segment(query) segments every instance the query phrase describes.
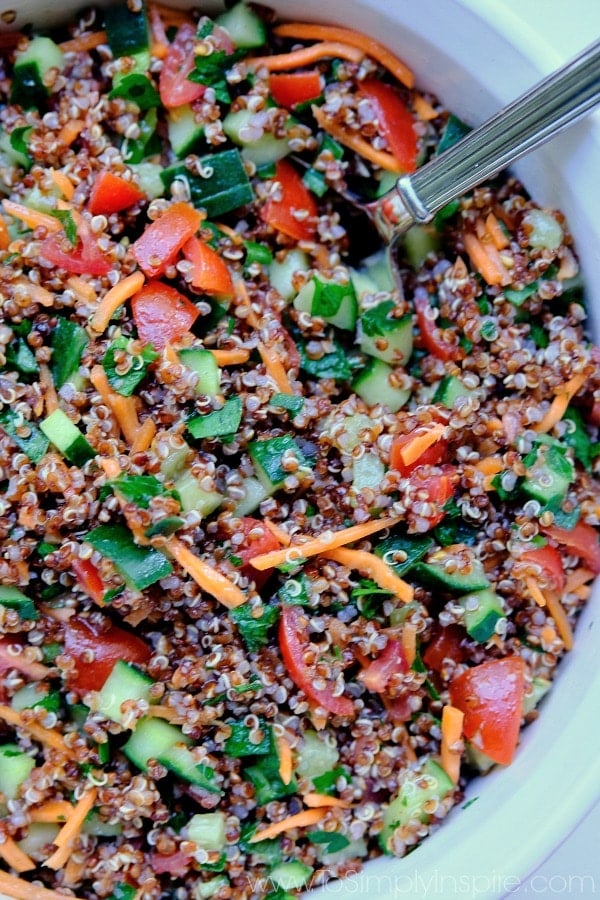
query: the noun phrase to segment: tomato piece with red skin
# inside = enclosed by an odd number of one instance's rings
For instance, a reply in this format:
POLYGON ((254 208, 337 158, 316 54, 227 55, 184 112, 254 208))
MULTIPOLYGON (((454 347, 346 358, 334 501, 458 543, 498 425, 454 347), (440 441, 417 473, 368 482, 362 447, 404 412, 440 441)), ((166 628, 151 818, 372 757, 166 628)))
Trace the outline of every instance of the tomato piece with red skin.
POLYGON ((566 578, 563 566, 560 552, 554 547, 548 544, 547 545, 526 550, 519 556, 519 561, 524 563, 533 564, 540 567, 548 582, 550 587, 554 590, 561 592, 565 586, 566 578))
POLYGON ((157 874, 168 874, 173 877, 183 878, 188 873, 193 862, 193 857, 183 853, 183 851, 180 850, 168 855, 155 852, 149 854, 149 862, 151 871, 157 874))
POLYGON ((79 586, 91 599, 98 603, 102 603, 106 590, 105 586, 101 578, 97 567, 88 559, 75 558, 72 563, 72 568, 79 586))
POLYGON ((88 209, 92 215, 108 215, 127 209, 145 198, 144 194, 134 183, 114 174, 107 170, 102 170, 95 178, 88 204, 88 209))
POLYGON ((428 518, 429 528, 433 528, 441 522, 446 514, 443 508, 454 494, 454 486, 458 477, 456 466, 446 464, 438 468, 438 472, 430 473, 429 469, 419 466, 410 475, 411 488, 419 493, 419 500, 433 505, 438 511, 428 518))
POLYGON ((430 318, 431 305, 426 297, 416 293, 414 300, 414 304, 417 317, 417 322, 423 346, 434 356, 442 361, 457 360, 460 356, 460 349, 457 343, 445 340, 446 335, 456 336, 453 330, 442 330, 436 324, 435 320, 430 318))
POLYGON ((283 159, 276 162, 276 173, 274 179, 280 185, 280 193, 277 198, 270 197, 260 211, 261 218, 268 224, 283 234, 294 239, 312 241, 316 233, 316 219, 318 210, 315 198, 304 184, 301 176, 291 163, 283 159), (301 213, 300 218, 295 217, 297 213, 301 213))
POLYGON ((599 534, 596 528, 583 522, 579 522, 570 530, 553 525, 541 528, 545 534, 583 560, 595 574, 600 574, 600 551, 599 534))
POLYGON ((74 663, 74 670, 67 674, 68 688, 82 694, 94 690, 100 690, 109 676, 116 662, 122 660, 129 663, 145 665, 151 657, 151 650, 143 640, 132 633, 110 623, 100 626, 84 618, 72 617, 65 626, 64 645, 64 652, 74 663))
POLYGON ((269 78, 269 91, 278 106, 291 109, 297 105, 319 97, 323 90, 323 78, 317 70, 286 73, 272 73, 269 78))
POLYGON ((182 250, 184 257, 193 265, 191 285, 206 293, 230 298, 234 292, 234 287, 232 277, 227 265, 219 253, 208 244, 194 236, 189 239, 183 246, 182 250))
POLYGON ((439 673, 443 667, 445 660, 449 659, 456 663, 464 661, 466 654, 466 650, 462 645, 465 635, 464 629, 455 623, 447 626, 437 626, 431 639, 422 653, 422 659, 427 668, 439 673))
POLYGON ((304 656, 309 644, 305 633, 306 629, 302 622, 303 614, 300 608, 296 606, 283 606, 280 619, 279 632, 279 639, 282 656, 287 672, 294 683, 311 700, 327 711, 337 715, 348 717, 354 716, 354 704, 348 697, 334 695, 332 686, 321 689, 314 686, 315 674, 304 662, 304 656))
POLYGON ((113 266, 102 250, 98 247, 97 238, 91 231, 85 219, 77 217, 77 243, 73 246, 64 234, 59 233, 51 235, 44 240, 40 247, 39 256, 47 262, 72 274, 99 276, 107 275, 113 266))
POLYGON ((407 477, 417 468, 425 465, 436 466, 443 462, 447 455, 448 441, 442 438, 426 449, 414 462, 407 465, 403 461, 401 452, 403 447, 410 442, 417 436, 428 431, 427 427, 421 427, 406 435, 399 435, 394 438, 390 450, 390 468, 394 469, 399 472, 402 476, 407 477))
POLYGON ((519 656, 491 659, 465 671, 451 680, 449 690, 451 703, 464 713, 463 731, 465 736, 478 749, 495 762, 504 765, 511 764, 518 741, 522 714, 522 706, 525 689, 525 663, 519 656))
POLYGON ((273 569, 258 570, 250 565, 250 560, 261 554, 280 549, 280 545, 276 538, 262 521, 251 517, 243 517, 241 521, 241 531, 244 535, 246 541, 243 545, 235 547, 234 555, 242 560, 241 570, 243 574, 252 579, 259 588, 267 581, 273 569))
POLYGON ((163 62, 159 78, 159 92, 162 104, 167 108, 173 108, 190 103, 202 97, 206 89, 204 85, 190 81, 187 76, 195 69, 195 60, 194 47, 197 42, 196 35, 196 29, 191 23, 184 23, 179 28, 163 62))
POLYGON ((395 674, 404 674, 408 671, 408 667, 403 647, 402 642, 394 639, 388 639, 386 646, 377 658, 371 661, 361 673, 359 678, 368 690, 378 693, 384 693, 391 678, 395 674))
POLYGON ((179 253, 187 242, 195 235, 202 221, 201 213, 188 203, 181 201, 170 205, 161 216, 148 225, 132 247, 134 257, 146 276, 152 278, 162 275, 168 267, 175 262, 179 253))
POLYGON ((359 92, 368 98, 377 119, 380 133, 385 139, 392 154, 401 166, 404 173, 412 173, 416 168, 418 149, 418 138, 414 127, 415 123, 414 118, 397 92, 393 87, 375 78, 368 78, 359 83, 359 92))
POLYGON ((137 330, 139 339, 144 345, 152 344, 157 351, 163 350, 167 343, 178 343, 190 329, 199 315, 199 310, 191 301, 171 286, 158 281, 149 281, 131 298, 131 305, 133 320, 137 330))

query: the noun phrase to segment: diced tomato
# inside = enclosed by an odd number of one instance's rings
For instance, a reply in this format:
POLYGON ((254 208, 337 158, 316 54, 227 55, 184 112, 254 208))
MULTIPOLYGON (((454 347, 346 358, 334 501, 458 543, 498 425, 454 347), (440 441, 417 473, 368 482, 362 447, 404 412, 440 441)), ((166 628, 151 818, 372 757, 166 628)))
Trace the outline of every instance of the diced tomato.
POLYGON ((101 603, 106 592, 106 589, 103 583, 97 568, 90 560, 75 558, 72 563, 72 568, 79 585, 86 594, 97 603, 101 603))
POLYGON ((69 688, 83 694, 89 691, 101 689, 118 660, 136 664, 146 664, 151 657, 151 650, 138 636, 110 623, 105 627, 100 627, 84 618, 72 617, 65 627, 65 655, 73 660, 75 667, 68 675, 67 679, 69 688))
POLYGON ((556 548, 548 544, 542 547, 537 547, 525 551, 520 555, 519 560, 525 563, 530 563, 540 567, 547 579, 550 587, 554 590, 561 591, 564 589, 566 578, 560 553, 556 548))
POLYGON ((411 474, 417 467, 425 465, 436 466, 441 463, 446 458, 448 443, 444 438, 439 440, 424 451, 414 462, 407 465, 403 462, 401 451, 404 446, 409 443, 418 435, 427 431, 426 427, 416 429, 412 433, 405 435, 398 435, 393 441, 390 450, 390 467, 398 471, 405 477, 411 474))
POLYGON ((163 62, 159 78, 159 92, 163 106, 167 108, 174 108, 193 101, 203 96, 206 89, 204 85, 190 81, 187 76, 195 69, 195 58, 194 49, 196 42, 196 28, 190 23, 184 23, 179 28, 175 37, 163 62))
POLYGON ((404 674, 409 670, 401 641, 389 639, 380 656, 370 662, 360 675, 360 679, 368 690, 379 693, 384 692, 393 674, 404 674))
POLYGON ((149 864, 152 872, 159 874, 163 874, 167 873, 173 877, 183 878, 188 873, 193 861, 193 857, 183 853, 180 849, 174 853, 168 855, 152 852, 149 856, 149 864))
POLYGON ((445 515, 443 508, 454 493, 454 487, 457 477, 457 470, 455 466, 447 464, 440 467, 440 474, 425 474, 420 466, 411 473, 410 480, 413 494, 418 491, 420 500, 434 505, 439 511, 429 518, 429 528, 433 528, 442 521, 445 515))
POLYGON ((465 671, 453 679, 449 688, 451 704, 464 712, 464 735, 480 750, 497 763, 508 765, 512 761, 518 740, 522 713, 522 705, 525 687, 525 664, 521 658, 515 656, 502 659, 492 659, 465 671))
POLYGON ((452 624, 444 627, 439 626, 422 654, 422 658, 427 668, 439 672, 443 667, 445 659, 449 659, 457 663, 463 662, 467 651, 461 646, 465 635, 464 629, 460 625, 452 624))
POLYGON ((171 286, 158 281, 149 281, 131 299, 132 313, 140 341, 144 344, 152 344, 156 350, 160 351, 169 343, 178 343, 185 333, 189 331, 199 314, 198 308, 187 298, 171 286))
POLYGON ((284 159, 277 162, 276 167, 275 181, 279 183, 281 191, 280 199, 269 198, 260 213, 263 220, 277 230, 286 235, 297 240, 312 240, 316 232, 317 205, 315 199, 303 182, 301 176, 290 162, 284 159))
POLYGON ((423 295, 415 294, 414 302, 419 330, 424 347, 435 357, 444 361, 454 360, 458 358, 460 352, 458 345, 455 341, 455 333, 450 329, 439 329, 434 321, 429 317, 430 307, 429 301, 423 295), (446 340, 447 336, 453 338, 454 340, 446 340))
POLYGON ((573 529, 569 530, 552 525, 542 528, 543 532, 558 543, 568 548, 575 555, 581 558, 595 574, 600 574, 600 547, 598 530, 592 526, 582 522, 578 522, 573 529))
POLYGON ((245 537, 245 543, 241 546, 236 548, 235 553, 243 562, 242 571, 254 580, 259 587, 266 581, 272 570, 259 571, 250 566, 250 560, 261 554, 280 549, 280 545, 276 538, 269 530, 262 521, 249 517, 242 517, 241 522, 241 530, 245 537))
POLYGON ((95 178, 88 204, 89 211, 94 215, 109 215, 127 209, 145 198, 145 194, 133 183, 106 170, 102 170, 95 178))
POLYGON ((288 73, 272 73, 269 78, 269 89, 272 97, 280 107, 291 109, 297 104, 306 102, 319 97, 323 89, 323 80, 321 74, 316 70, 288 73))
POLYGON ((82 217, 78 217, 77 224, 77 243, 74 247, 65 236, 59 233, 51 235, 42 242, 39 256, 53 265, 74 274, 86 274, 94 276, 101 276, 106 274, 112 269, 112 264, 98 246, 97 240, 82 217))
POLYGON ((185 258, 193 264, 194 268, 192 272, 192 286, 206 293, 229 297, 233 296, 234 290, 232 276, 223 258, 210 245, 196 237, 191 237, 182 248, 185 258))
POLYGON ((360 92, 368 98, 377 118, 380 133, 385 139, 391 152, 406 173, 412 173, 416 167, 418 148, 417 135, 415 131, 413 117, 399 95, 393 87, 375 78, 370 78, 360 82, 360 92))
POLYGON ((337 715, 349 717, 354 715, 354 707, 352 702, 347 696, 334 696, 332 687, 320 688, 314 686, 315 674, 304 662, 304 655, 309 646, 302 624, 302 613, 300 607, 293 606, 283 606, 280 620, 279 635, 280 645, 284 664, 289 675, 298 688, 304 692, 308 698, 326 710, 337 715))
POLYGON ((172 264, 183 247, 195 234, 200 226, 202 219, 202 215, 187 202, 175 202, 157 219, 149 224, 133 245, 133 254, 146 276, 154 278, 164 273, 168 266, 172 264))

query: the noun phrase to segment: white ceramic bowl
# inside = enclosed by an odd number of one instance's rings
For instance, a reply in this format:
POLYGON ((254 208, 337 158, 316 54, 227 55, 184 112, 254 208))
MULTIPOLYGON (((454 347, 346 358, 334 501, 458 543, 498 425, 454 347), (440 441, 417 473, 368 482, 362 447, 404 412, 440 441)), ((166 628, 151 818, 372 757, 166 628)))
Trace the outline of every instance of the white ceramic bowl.
MULTIPOLYGON (((595 598, 578 621, 575 650, 561 664, 558 680, 544 703, 540 719, 526 730, 514 763, 508 768, 472 783, 467 795, 478 800, 466 809, 455 809, 448 820, 411 855, 399 861, 386 857, 368 864, 364 872, 341 882, 333 882, 312 895, 313 899, 334 895, 342 900, 358 897, 398 898, 498 898, 510 893, 575 827, 600 796, 600 767, 598 711, 600 668, 597 664, 595 598)), ((600 2, 592 0, 529 0, 525 5, 510 0, 346 0, 262 0, 288 18, 335 22, 369 33, 395 49, 416 72, 418 83, 438 94, 448 107, 473 125, 515 97, 566 58, 567 48, 575 50, 600 32, 600 2), (538 31, 556 41, 553 49, 538 31)), ((536 200, 558 206, 566 213, 583 266, 590 306, 596 309, 596 325, 600 327, 600 118, 597 112, 515 168, 536 200)), ((65 0, 52 7, 44 0, 1 0, 0 9, 17 8, 17 23, 54 21, 85 5, 79 0, 65 0)), ((203 8, 217 8, 215 1, 203 8)))

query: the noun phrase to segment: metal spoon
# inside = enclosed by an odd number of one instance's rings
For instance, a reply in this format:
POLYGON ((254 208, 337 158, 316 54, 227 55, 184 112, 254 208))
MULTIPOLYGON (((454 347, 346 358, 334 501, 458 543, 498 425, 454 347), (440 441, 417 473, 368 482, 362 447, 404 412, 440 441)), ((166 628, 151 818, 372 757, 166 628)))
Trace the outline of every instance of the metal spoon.
POLYGON ((389 245, 393 263, 395 255, 393 251, 398 240, 413 224, 426 224, 445 205, 502 171, 528 152, 537 148, 589 112, 600 100, 600 41, 593 44, 574 59, 538 83, 446 151, 423 166, 410 176, 401 176, 393 189, 374 202, 360 205, 367 213, 384 239, 389 245))

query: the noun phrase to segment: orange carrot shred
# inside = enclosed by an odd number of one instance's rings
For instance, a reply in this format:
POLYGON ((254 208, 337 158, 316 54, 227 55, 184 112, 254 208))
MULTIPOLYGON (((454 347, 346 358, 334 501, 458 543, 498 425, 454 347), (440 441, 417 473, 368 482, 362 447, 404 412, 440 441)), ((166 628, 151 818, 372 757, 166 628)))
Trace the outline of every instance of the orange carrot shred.
POLYGON ((39 366, 39 384, 43 391, 46 414, 48 415, 55 411, 59 407, 58 398, 50 369, 46 364, 42 363, 39 366))
POLYGON ((331 119, 327 115, 320 107, 313 106, 312 111, 315 118, 320 127, 340 142, 371 162, 383 169, 400 175, 404 171, 402 166, 394 156, 389 152, 377 149, 359 135, 339 125, 331 119))
POLYGON ((49 232, 57 232, 61 230, 62 226, 58 219, 50 215, 29 208, 24 205, 5 199, 2 202, 5 212, 14 218, 24 223, 28 228, 35 229, 39 227, 43 227, 49 232))
POLYGON ((430 121, 438 117, 438 113, 432 105, 421 95, 417 93, 413 100, 413 108, 418 117, 423 121, 430 121))
POLYGON ((257 348, 268 375, 273 381, 280 392, 289 395, 294 395, 294 391, 290 383, 284 367, 274 348, 269 348, 261 342, 258 342, 257 348))
POLYGON ((78 276, 71 276, 67 281, 67 286, 81 299, 92 304, 96 299, 96 293, 93 287, 80 277, 78 276))
POLYGON ((29 733, 34 739, 47 746, 68 755, 68 749, 61 735, 56 731, 45 728, 37 722, 25 717, 24 715, 8 706, 0 705, 0 719, 15 727, 21 728, 29 733))
POLYGON ((98 788, 94 787, 85 792, 78 801, 69 817, 53 842, 57 849, 43 864, 49 868, 58 869, 62 868, 68 860, 75 841, 86 817, 95 804, 98 792, 98 788))
POLYGON ((279 542, 283 546, 289 546, 292 538, 291 534, 284 529, 284 528, 268 519, 263 519, 264 524, 279 542))
POLYGON ((71 146, 85 127, 85 123, 81 120, 71 120, 62 127, 58 135, 58 143, 62 146, 71 146))
POLYGON ((401 641, 406 662, 410 669, 416 659, 417 651, 417 632, 416 627, 412 622, 408 622, 403 625, 401 636, 401 641))
POLYGON ((561 420, 565 413, 571 400, 583 386, 587 380, 588 376, 584 373, 579 373, 566 382, 561 390, 553 400, 548 410, 541 421, 534 426, 534 430, 540 433, 547 433, 557 422, 561 420))
POLYGON ((502 229, 496 217, 492 212, 487 217, 485 223, 485 229, 497 250, 501 250, 509 246, 509 240, 505 233, 502 229))
POLYGON ((107 43, 107 33, 102 30, 97 32, 92 32, 60 43, 59 46, 63 53, 74 52, 87 52, 101 45, 107 43))
POLYGON ((212 596, 228 608, 233 609, 247 601, 244 594, 236 585, 220 572, 197 556, 179 539, 172 537, 166 541, 166 547, 182 568, 194 579, 201 589, 212 596))
POLYGON ((8 230, 8 226, 4 217, 0 215, 0 251, 4 251, 8 249, 10 242, 10 235, 8 230))
POLYGON ((392 569, 383 559, 368 551, 356 550, 343 547, 320 554, 350 568, 354 568, 366 577, 372 578, 383 590, 388 590, 402 601, 408 603, 413 599, 414 591, 410 585, 396 575, 392 569))
POLYGON ((50 169, 50 175, 54 183, 62 193, 66 200, 72 200, 75 191, 75 187, 71 181, 65 173, 59 170, 50 169))
POLYGON ((45 888, 37 884, 33 884, 16 876, 0 871, 0 892, 14 900, 77 900, 73 895, 45 888))
POLYGON ((32 822, 43 823, 57 823, 62 821, 66 821, 73 811, 73 805, 65 800, 49 800, 41 806, 30 810, 29 815, 32 822))
POLYGON ((460 772, 461 749, 456 749, 456 744, 461 741, 464 717, 464 713, 455 707, 448 705, 443 707, 441 726, 442 735, 441 746, 441 762, 442 766, 452 781, 457 784, 460 772))
POLYGON ((283 783, 287 785, 291 782, 293 769, 292 749, 290 744, 285 736, 277 736, 276 743, 279 759, 279 775, 283 783))
POLYGON ((270 825, 258 831, 249 839, 249 843, 254 843, 259 841, 271 839, 293 828, 300 828, 309 826, 315 824, 325 816, 327 809, 323 808, 316 808, 314 809, 308 809, 294 815, 288 817, 279 822, 270 825))
POLYGON ((473 266, 482 276, 487 283, 491 285, 505 285, 510 283, 511 278, 504 266, 497 258, 497 251, 495 256, 490 255, 491 248, 485 245, 479 240, 475 234, 467 232, 462 236, 465 249, 473 266))
POLYGON ((571 592, 593 580, 595 578, 595 574, 591 570, 581 567, 580 567, 567 575, 565 586, 565 593, 571 592))
POLYGON ((334 807, 341 808, 350 808, 350 803, 342 799, 328 795, 315 792, 308 792, 301 797, 305 805, 310 808, 334 807))
POLYGON ((19 846, 12 837, 5 835, 2 843, 0 843, 0 855, 7 864, 16 871, 20 873, 31 870, 36 868, 36 864, 19 846))
POLYGON ((556 629, 567 651, 571 650, 574 645, 574 634, 566 612, 557 595, 549 591, 545 594, 547 602, 547 609, 555 623, 556 629))
POLYGON ((528 591, 538 606, 543 607, 547 605, 546 597, 537 584, 537 583, 533 577, 527 577, 525 581, 528 591))
POLYGON ((234 365, 246 363, 250 356, 250 351, 242 348, 229 350, 221 349, 211 349, 211 352, 215 358, 218 366, 234 365))
POLYGON ((140 427, 135 438, 134 439, 131 444, 131 452, 132 454, 146 451, 151 445, 157 430, 157 426, 152 418, 148 417, 140 427))
POLYGON ((95 365, 90 372, 90 381, 101 397, 103 402, 109 406, 126 441, 131 444, 135 441, 140 429, 135 398, 122 396, 111 389, 105 371, 101 365, 95 365))
POLYGON ((114 313, 131 297, 140 290, 146 279, 141 271, 136 271, 118 282, 109 290, 101 301, 90 322, 92 329, 100 334, 106 329, 114 313))
POLYGON ((409 441, 400 448, 400 454, 404 465, 408 466, 417 461, 427 449, 437 442, 443 437, 445 430, 445 426, 440 423, 436 423, 424 433, 417 434, 409 441))
POLYGON ((314 44, 308 47, 286 53, 252 58, 247 61, 256 69, 264 67, 271 72, 281 72, 310 65, 325 58, 341 58, 355 63, 359 63, 364 54, 359 50, 341 42, 332 42, 328 41, 314 44))
POLYGON ((392 527, 400 521, 402 517, 385 517, 380 519, 349 527, 336 532, 326 532, 319 537, 306 540, 302 543, 293 545, 287 548, 258 555, 250 560, 250 564, 259 571, 313 556, 325 554, 346 544, 361 540, 366 537, 381 530, 392 527))

